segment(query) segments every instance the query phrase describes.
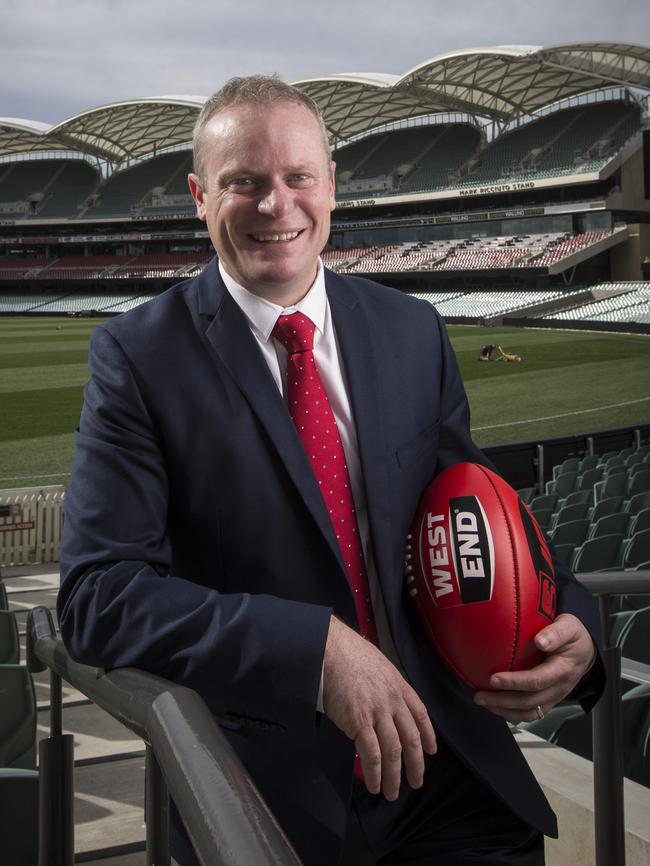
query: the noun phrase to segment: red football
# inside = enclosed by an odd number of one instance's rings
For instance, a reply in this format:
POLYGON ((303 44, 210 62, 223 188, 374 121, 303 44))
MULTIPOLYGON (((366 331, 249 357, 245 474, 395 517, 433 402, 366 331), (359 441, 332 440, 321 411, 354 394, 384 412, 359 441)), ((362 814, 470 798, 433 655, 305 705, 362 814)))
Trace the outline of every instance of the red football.
POLYGON ((513 488, 493 472, 478 464, 461 463, 444 470, 428 487, 421 498, 412 530, 411 546, 407 556, 407 585, 431 642, 446 664, 457 677, 472 689, 488 689, 490 676, 496 672, 529 669, 540 662, 544 656, 533 644, 534 635, 554 619, 556 595, 554 568, 547 543, 532 514, 513 488))

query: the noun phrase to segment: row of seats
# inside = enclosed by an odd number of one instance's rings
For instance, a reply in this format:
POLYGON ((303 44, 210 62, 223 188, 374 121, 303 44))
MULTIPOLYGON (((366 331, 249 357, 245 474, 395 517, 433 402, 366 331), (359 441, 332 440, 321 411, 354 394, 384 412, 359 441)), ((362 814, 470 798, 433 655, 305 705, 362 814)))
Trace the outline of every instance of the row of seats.
POLYGON ((36 866, 38 859, 38 772, 36 766, 36 699, 32 677, 25 665, 21 664, 18 626, 14 614, 10 611, 5 585, 0 577, 0 693, 2 697, 0 717, 0 828, 0 860, 10 866, 36 866))
POLYGON ((587 572, 618 568, 641 568, 650 564, 650 444, 605 454, 569 458, 553 467, 553 478, 547 482, 544 494, 530 497, 528 504, 540 525, 552 536, 560 557, 575 570, 587 572))

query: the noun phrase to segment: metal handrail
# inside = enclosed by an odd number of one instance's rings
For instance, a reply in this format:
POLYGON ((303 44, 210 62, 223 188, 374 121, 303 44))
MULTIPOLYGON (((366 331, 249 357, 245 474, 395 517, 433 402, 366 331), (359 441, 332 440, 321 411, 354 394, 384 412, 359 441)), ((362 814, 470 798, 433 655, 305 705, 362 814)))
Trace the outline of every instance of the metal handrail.
MULTIPOLYGON (((200 696, 192 690, 136 669, 123 668, 108 672, 74 662, 56 634, 50 611, 40 606, 29 613, 27 635, 27 661, 32 674, 50 668, 54 687, 51 702, 52 741, 61 740, 61 701, 60 678, 65 679, 147 743, 147 804, 152 807, 147 816, 147 864, 170 866, 168 804, 170 794, 180 813, 200 862, 204 866, 300 866, 301 862, 200 696)), ((39 865, 44 866, 73 866, 69 829, 62 831, 46 821, 44 838, 40 839, 39 865)), ((60 775, 60 763, 44 761, 41 783, 41 804, 51 809, 54 791, 72 800, 71 791, 61 792, 61 783, 46 769, 53 764, 60 775)))
POLYGON ((577 579, 598 598, 603 632, 603 659, 606 675, 605 690, 592 715, 595 843, 596 866, 625 866, 624 781, 623 740, 621 694, 621 647, 612 646, 610 620, 612 595, 650 593, 650 571, 609 571, 592 574, 577 574, 577 579))

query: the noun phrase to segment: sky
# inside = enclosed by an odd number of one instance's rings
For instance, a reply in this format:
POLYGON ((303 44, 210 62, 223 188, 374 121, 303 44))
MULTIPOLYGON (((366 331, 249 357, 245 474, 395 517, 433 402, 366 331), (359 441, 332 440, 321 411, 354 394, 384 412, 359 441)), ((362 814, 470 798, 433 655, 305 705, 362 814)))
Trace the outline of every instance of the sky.
POLYGON ((54 124, 93 107, 125 99, 175 94, 207 96, 233 75, 274 72, 288 82, 332 73, 382 72, 400 75, 432 57, 450 51, 497 45, 545 45, 581 41, 628 42, 650 46, 650 0, 455 0, 269 0, 73 0, 2 0, 0 31, 0 117, 18 117, 54 124))

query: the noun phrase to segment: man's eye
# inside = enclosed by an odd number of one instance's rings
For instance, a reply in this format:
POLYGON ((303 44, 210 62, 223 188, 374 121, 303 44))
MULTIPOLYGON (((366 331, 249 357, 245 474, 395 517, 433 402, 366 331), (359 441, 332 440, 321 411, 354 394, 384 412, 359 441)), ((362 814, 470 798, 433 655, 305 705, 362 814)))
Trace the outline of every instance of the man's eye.
POLYGON ((237 188, 245 188, 253 185, 253 179, 246 177, 239 177, 231 180, 230 185, 237 188))

